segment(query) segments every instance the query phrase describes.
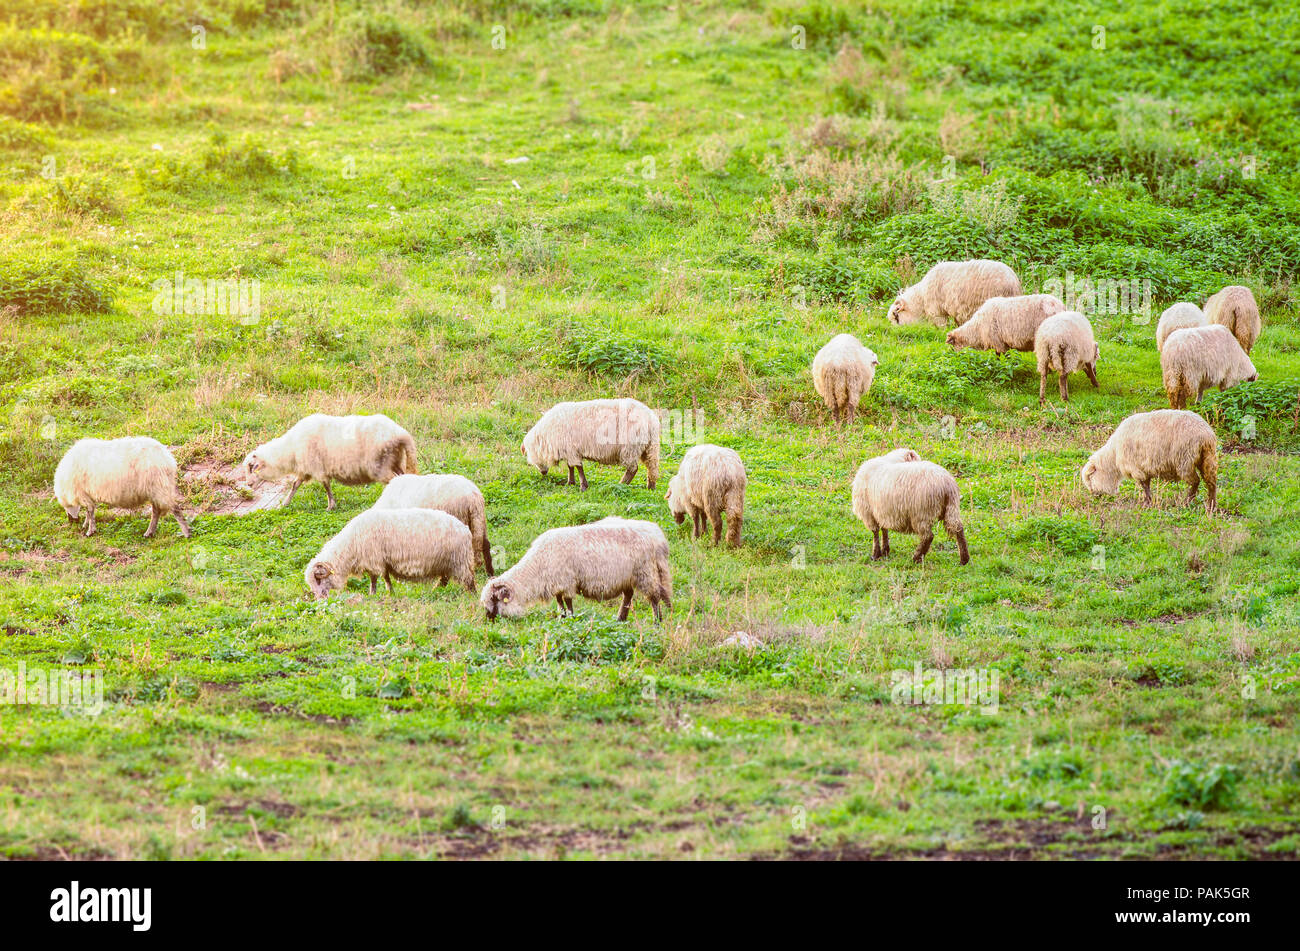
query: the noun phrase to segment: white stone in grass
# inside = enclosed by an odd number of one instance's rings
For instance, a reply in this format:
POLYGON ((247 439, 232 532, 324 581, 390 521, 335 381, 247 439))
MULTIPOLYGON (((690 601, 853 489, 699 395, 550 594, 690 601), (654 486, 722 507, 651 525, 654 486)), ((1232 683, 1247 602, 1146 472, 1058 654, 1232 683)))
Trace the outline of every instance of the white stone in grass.
POLYGON ((727 637, 722 643, 722 646, 740 647, 751 650, 760 648, 764 645, 760 640, 744 631, 738 631, 727 637))

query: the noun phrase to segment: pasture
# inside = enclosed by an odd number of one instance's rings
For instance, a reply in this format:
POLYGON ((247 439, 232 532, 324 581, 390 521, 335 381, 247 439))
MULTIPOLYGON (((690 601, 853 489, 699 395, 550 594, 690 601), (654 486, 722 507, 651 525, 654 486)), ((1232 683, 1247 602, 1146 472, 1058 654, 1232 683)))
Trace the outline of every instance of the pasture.
POLYGON ((19 858, 1297 857, 1300 777, 1300 345, 1295 278, 1300 262, 1300 90, 1293 71, 1300 12, 1284 2, 1153 3, 1121 13, 1096 2, 797 3, 745 0, 660 4, 557 0, 308 4, 290 0, 103 0, 10 0, 0 41, 0 671, 102 671, 103 709, 0 703, 0 856, 19 858), (247 452, 309 413, 386 413, 415 435, 421 472, 460 472, 483 489, 497 570, 511 566, 543 529, 620 515, 659 522, 670 539, 675 603, 660 626, 640 598, 624 624, 610 602, 491 623, 464 590, 409 584, 372 597, 361 580, 327 602, 307 599, 302 568, 382 487, 337 487, 338 510, 310 483, 284 508, 240 485, 235 468, 247 452), (1131 482, 1113 498, 1089 494, 1078 471, 1126 415, 1166 407, 1153 331, 1162 308, 1238 283, 1251 286, 1263 314, 1257 380, 1194 403, 1220 436, 1219 513, 1183 505, 1183 487, 1159 483, 1151 509, 1131 482), (953 351, 937 326, 888 324, 890 301, 938 260, 1005 260, 1027 285, 1097 286, 1098 389, 1078 373, 1040 409, 1033 355, 953 351), (51 497, 53 467, 78 437, 152 435, 175 451, 194 536, 143 538, 146 516, 101 512, 95 537, 79 535, 51 497), (519 441, 556 401, 632 395, 664 414, 663 470, 657 491, 591 463, 585 494, 525 465, 519 441), (911 563, 915 538, 895 534, 889 558, 871 562, 871 534, 851 515, 849 483, 862 460, 904 445, 951 470, 961 488, 970 564, 941 530, 924 565, 911 563), (749 470, 744 546, 719 549, 673 523, 662 495, 684 452, 699 440, 737 449, 749 470), (811 387, 812 355, 838 332, 855 333, 881 360, 853 427, 836 428, 811 387), (895 702, 919 670, 921 687, 954 670, 996 679, 996 703, 895 702))

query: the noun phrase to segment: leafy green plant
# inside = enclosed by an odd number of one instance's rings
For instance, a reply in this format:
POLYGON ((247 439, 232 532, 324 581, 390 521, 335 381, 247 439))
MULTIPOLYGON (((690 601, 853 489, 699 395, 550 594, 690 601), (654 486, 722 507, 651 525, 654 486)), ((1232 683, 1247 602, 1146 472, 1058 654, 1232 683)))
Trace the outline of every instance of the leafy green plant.
POLYGON ((112 307, 112 297, 107 285, 92 275, 80 260, 73 258, 51 258, 32 260, 0 259, 0 308, 13 305, 20 313, 43 314, 83 311, 99 313, 107 312, 112 307))
POLYGON ((1176 761, 1169 765, 1164 778, 1161 799, 1172 804, 1193 808, 1199 811, 1219 811, 1232 808, 1238 800, 1238 788, 1243 777, 1241 770, 1234 766, 1225 764, 1206 765, 1198 762, 1176 761))

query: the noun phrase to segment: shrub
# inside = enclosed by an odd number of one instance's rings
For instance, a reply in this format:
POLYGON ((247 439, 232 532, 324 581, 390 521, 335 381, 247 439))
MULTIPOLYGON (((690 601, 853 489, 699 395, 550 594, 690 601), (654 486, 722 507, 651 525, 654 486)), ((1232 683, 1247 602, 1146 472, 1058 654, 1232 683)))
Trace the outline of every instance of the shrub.
POLYGON ((403 70, 427 68, 433 65, 434 59, 421 35, 391 14, 366 14, 358 13, 344 20, 341 25, 344 47, 345 63, 343 69, 345 77, 350 79, 386 76, 403 70))
POLYGON ((1232 765, 1217 764, 1208 767, 1199 763, 1176 761, 1171 763, 1165 775, 1161 798, 1168 803, 1209 811, 1230 809, 1236 803, 1238 796, 1238 786, 1242 777, 1241 771, 1232 765))
POLYGON ((81 311, 103 313, 111 309, 112 297, 106 286, 87 272, 78 260, 50 260, 38 261, 0 260, 0 308, 11 306, 17 307, 20 313, 31 314, 68 313, 81 311))
POLYGON ((1277 382, 1246 382, 1224 391, 1213 390, 1205 394, 1201 400, 1200 411, 1213 424, 1240 435, 1247 431, 1251 422, 1292 418, 1300 411, 1300 380, 1291 379, 1277 382))
POLYGON ((667 363, 668 354, 661 346, 647 342, 627 339, 604 328, 596 328, 570 323, 561 328, 559 342, 552 356, 552 362, 558 366, 575 367, 592 375, 622 378, 645 375, 659 370, 667 363))

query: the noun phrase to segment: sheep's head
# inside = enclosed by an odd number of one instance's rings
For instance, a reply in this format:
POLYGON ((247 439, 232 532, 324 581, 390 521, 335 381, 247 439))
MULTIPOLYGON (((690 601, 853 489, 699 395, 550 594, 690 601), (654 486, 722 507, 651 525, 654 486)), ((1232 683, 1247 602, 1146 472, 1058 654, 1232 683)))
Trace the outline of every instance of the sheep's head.
POLYGON ((247 479, 255 484, 266 478, 267 465, 265 460, 255 449, 245 457, 243 464, 247 479))
POLYGON ((921 461, 920 455, 914 451, 908 448, 898 448, 880 457, 890 463, 914 462, 921 461))
POLYGON ((541 440, 538 434, 538 428, 536 425, 526 434, 521 447, 522 454, 529 464, 537 468, 540 474, 544 476, 547 474, 551 461, 544 458, 541 449, 541 440))
POLYGON ((326 599, 331 591, 342 588, 346 582, 346 578, 341 577, 332 564, 325 562, 312 562, 307 568, 305 574, 305 580, 313 596, 319 599, 326 599))
POLYGON ((59 504, 64 510, 70 523, 76 524, 81 518, 81 507, 73 502, 66 502, 59 498, 59 504))
POLYGON ((1103 465, 1095 452, 1089 459, 1081 471, 1081 479, 1086 488, 1095 494, 1114 495, 1118 489, 1119 473, 1117 469, 1103 465))
POLYGON ((970 346, 969 341, 961 333, 961 328, 956 328, 947 332, 945 340, 947 344, 957 350, 970 346))
POLYGON ((683 524, 687 513, 684 493, 682 489, 680 474, 675 476, 670 480, 668 490, 665 496, 670 510, 677 524, 683 524))
POLYGON ((910 298, 907 291, 898 295, 890 307, 887 316, 888 320, 895 325, 901 325, 915 323, 921 320, 924 316, 916 307, 914 303, 910 298))
POLYGON ((514 618, 524 615, 525 606, 510 582, 501 577, 490 580, 485 586, 479 599, 489 620, 494 621, 500 616, 514 618))

